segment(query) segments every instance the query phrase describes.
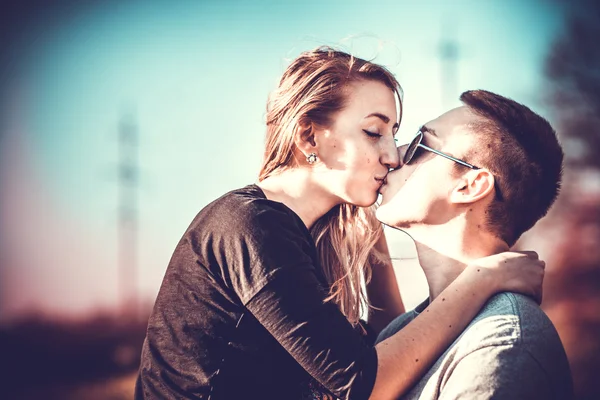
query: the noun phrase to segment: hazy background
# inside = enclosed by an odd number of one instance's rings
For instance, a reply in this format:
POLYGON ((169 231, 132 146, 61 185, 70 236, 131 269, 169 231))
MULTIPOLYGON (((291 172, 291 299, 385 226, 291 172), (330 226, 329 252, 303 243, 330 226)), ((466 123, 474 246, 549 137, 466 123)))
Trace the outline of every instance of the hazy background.
MULTIPOLYGON (((548 263, 543 307, 557 326, 569 354, 580 400, 600 397, 597 373, 600 363, 600 112, 600 8, 591 1, 389 1, 303 1, 296 4, 273 1, 60 1, 24 1, 3 13, 0 30, 0 332, 2 362, 9 370, 8 398, 101 398, 130 398, 147 317, 173 249, 193 217, 206 204, 226 191, 255 182, 262 155, 266 99, 290 60, 302 51, 329 44, 387 66, 403 84, 405 113, 398 138, 408 140, 423 123, 458 104, 458 94, 467 89, 486 88, 525 103, 549 119, 559 131, 567 156, 565 188, 555 209, 517 245, 537 250, 548 263)), ((427 296, 426 283, 416 262, 413 244, 399 232, 386 230, 405 302, 411 308, 427 296)))

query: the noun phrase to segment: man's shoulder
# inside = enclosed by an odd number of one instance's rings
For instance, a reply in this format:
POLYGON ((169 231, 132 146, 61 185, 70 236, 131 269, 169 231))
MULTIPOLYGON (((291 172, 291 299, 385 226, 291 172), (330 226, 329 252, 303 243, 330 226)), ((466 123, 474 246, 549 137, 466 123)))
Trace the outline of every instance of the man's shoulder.
POLYGON ((471 392, 466 397, 485 397, 483 393, 488 389, 499 398, 540 398, 539 395, 525 396, 538 385, 546 385, 557 399, 568 398, 572 389, 570 370, 565 352, 557 332, 550 320, 536 302, 524 296, 513 293, 501 293, 492 297, 434 367, 431 376, 440 374, 437 381, 440 389, 451 393, 456 390, 460 391, 468 387, 471 392), (446 384, 451 375, 453 384, 446 384))
POLYGON ((503 292, 492 297, 485 305, 465 330, 459 341, 463 344, 471 344, 477 348, 496 345, 523 346, 527 347, 532 345, 555 346, 563 347, 552 323, 548 317, 535 301, 520 294, 508 292, 503 292))
POLYGON ((482 313, 489 312, 493 314, 510 316, 516 325, 516 333, 513 344, 517 353, 525 353, 534 359, 542 368, 555 371, 557 377, 570 373, 568 362, 565 350, 559 335, 551 320, 537 303, 528 297, 514 293, 501 293, 491 300, 482 313), (509 306, 513 311, 508 311, 509 306))
POLYGON ((502 292, 491 298, 485 305, 473 321, 471 325, 484 321, 488 323, 494 320, 494 316, 496 321, 510 321, 515 324, 516 339, 527 341, 538 339, 540 333, 556 333, 554 326, 549 318, 539 305, 532 299, 526 296, 516 293, 508 292, 502 292), (532 332, 536 332, 536 338, 529 337, 532 332))
POLYGON ((519 294, 506 292, 498 294, 489 300, 455 343, 455 354, 465 355, 476 354, 482 358, 482 362, 490 362, 486 358, 506 359, 506 363, 518 366, 520 362, 527 364, 531 359, 549 377, 560 382, 566 381, 570 374, 570 370, 565 350, 557 331, 549 318, 536 302, 529 298, 519 294))
POLYGON ((475 320, 491 315, 514 315, 526 318, 530 316, 543 317, 545 314, 534 300, 526 296, 517 293, 507 292, 501 292, 490 298, 480 311, 475 320))
POLYGON ((441 398, 488 398, 511 399, 515 398, 540 399, 569 399, 572 392, 572 382, 567 358, 557 333, 549 319, 536 302, 526 297, 512 293, 500 293, 491 298, 462 333, 437 361, 421 380, 415 385, 403 399, 441 398))

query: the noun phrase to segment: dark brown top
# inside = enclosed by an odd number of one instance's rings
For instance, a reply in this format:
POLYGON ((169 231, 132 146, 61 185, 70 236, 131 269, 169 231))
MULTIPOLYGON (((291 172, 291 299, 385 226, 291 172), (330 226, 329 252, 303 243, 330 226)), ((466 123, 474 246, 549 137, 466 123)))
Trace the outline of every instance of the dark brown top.
POLYGON ((313 239, 300 218, 290 209, 281 203, 268 200, 258 186, 251 185, 226 194, 205 207, 196 217, 176 248, 168 267, 148 325, 136 390, 136 399, 172 398, 195 399, 296 399, 311 398, 311 391, 320 390, 344 399, 367 399, 372 390, 377 370, 377 352, 347 320, 334 303, 324 301, 328 292, 328 285, 321 271, 313 239))

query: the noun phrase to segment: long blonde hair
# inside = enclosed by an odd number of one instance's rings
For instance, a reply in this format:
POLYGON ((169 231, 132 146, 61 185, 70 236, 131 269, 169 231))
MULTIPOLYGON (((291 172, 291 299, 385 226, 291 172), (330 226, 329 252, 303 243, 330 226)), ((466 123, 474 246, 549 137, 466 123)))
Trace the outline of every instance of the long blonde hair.
MULTIPOLYGON (((312 124, 325 127, 330 126, 334 113, 343 109, 346 101, 345 86, 352 82, 365 80, 382 82, 396 93, 401 108, 401 86, 390 72, 381 66, 328 47, 321 47, 315 50, 303 53, 290 64, 284 73, 277 89, 270 95, 267 107, 267 127, 265 153, 259 177, 260 182, 275 172, 295 166, 294 151, 294 133, 301 124, 312 124)), ((382 232, 380 225, 377 221, 372 207, 363 208, 348 204, 339 204, 322 217, 310 228, 324 273, 330 287, 329 300, 334 301, 349 321, 356 326, 368 303, 362 284, 369 281, 371 274, 372 249, 382 232)))

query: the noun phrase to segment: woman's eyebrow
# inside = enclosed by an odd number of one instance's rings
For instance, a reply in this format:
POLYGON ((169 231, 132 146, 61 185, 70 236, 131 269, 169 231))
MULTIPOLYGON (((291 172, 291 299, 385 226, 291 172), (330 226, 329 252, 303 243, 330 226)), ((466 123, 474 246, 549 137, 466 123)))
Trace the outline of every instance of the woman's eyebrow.
MULTIPOLYGON (((390 118, 384 114, 378 112, 374 112, 366 116, 365 119, 371 117, 377 117, 387 124, 390 122, 390 118)), ((398 123, 395 123, 392 128, 393 129, 400 127, 398 123)))

